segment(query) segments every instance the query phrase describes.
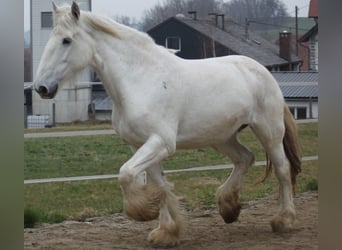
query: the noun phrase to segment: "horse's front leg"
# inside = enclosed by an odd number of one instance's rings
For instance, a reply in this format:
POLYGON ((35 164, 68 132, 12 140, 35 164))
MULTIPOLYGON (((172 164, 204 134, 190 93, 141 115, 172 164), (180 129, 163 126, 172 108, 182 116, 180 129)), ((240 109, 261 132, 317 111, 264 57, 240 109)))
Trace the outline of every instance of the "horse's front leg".
POLYGON ((179 238, 182 227, 183 222, 182 217, 179 213, 179 201, 177 197, 172 193, 173 185, 168 182, 162 172, 160 164, 157 164, 147 170, 148 179, 148 185, 155 185, 159 186, 163 193, 161 197, 159 207, 160 207, 159 214, 159 226, 150 233, 148 237, 148 241, 153 245, 159 247, 170 247, 179 244, 179 238))
POLYGON ((152 244, 160 246, 173 246, 179 243, 180 222, 178 212, 178 201, 171 191, 171 187, 167 182, 162 174, 160 166, 160 162, 175 151, 175 146, 168 144, 159 136, 154 135, 149 138, 147 142, 136 151, 132 158, 123 165, 120 170, 119 180, 124 196, 124 206, 126 214, 130 217, 136 220, 143 221, 155 219, 159 216, 160 222, 158 227, 150 233, 148 239, 152 244), (139 176, 145 169, 148 175, 148 182, 145 184, 139 180, 139 176))

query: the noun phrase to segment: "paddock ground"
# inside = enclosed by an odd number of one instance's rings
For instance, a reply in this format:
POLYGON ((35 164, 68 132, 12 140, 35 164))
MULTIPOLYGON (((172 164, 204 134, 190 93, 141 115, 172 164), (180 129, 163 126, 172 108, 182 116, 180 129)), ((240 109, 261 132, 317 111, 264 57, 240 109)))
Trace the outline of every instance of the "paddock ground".
MULTIPOLYGON (((229 249, 318 249, 318 192, 304 192, 296 195, 295 202, 297 213, 297 220, 294 230, 288 233, 278 234, 272 233, 269 221, 278 209, 277 197, 272 195, 265 198, 247 202, 243 204, 243 209, 237 222, 230 224, 225 224, 219 215, 216 207, 204 207, 185 212, 186 224, 181 239, 181 244, 173 249, 185 249, 189 250, 206 249, 214 250, 229 249)), ((44 224, 32 229, 24 229, 24 249, 130 249, 155 249, 150 246, 146 239, 149 232, 158 225, 158 221, 144 222, 137 222, 129 220, 122 214, 115 214, 111 216, 91 218, 85 222, 67 221, 57 224, 44 224)))

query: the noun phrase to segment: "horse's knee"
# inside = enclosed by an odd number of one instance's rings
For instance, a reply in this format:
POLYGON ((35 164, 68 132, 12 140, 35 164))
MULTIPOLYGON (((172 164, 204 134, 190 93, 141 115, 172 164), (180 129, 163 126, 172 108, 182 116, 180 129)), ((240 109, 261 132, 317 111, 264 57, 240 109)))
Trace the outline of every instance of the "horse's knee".
POLYGON ((238 192, 236 191, 231 192, 227 193, 222 192, 222 187, 220 187, 217 192, 217 202, 219 210, 220 216, 224 219, 225 223, 231 223, 237 220, 240 213, 241 207, 239 200, 238 192))

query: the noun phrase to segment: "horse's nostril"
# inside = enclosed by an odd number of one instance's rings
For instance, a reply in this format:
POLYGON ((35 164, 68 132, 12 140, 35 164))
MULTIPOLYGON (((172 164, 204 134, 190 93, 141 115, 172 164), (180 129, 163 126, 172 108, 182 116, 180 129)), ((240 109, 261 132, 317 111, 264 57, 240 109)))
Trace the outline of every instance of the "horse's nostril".
POLYGON ((43 86, 39 86, 38 91, 39 93, 44 95, 48 94, 48 90, 47 87, 43 86))

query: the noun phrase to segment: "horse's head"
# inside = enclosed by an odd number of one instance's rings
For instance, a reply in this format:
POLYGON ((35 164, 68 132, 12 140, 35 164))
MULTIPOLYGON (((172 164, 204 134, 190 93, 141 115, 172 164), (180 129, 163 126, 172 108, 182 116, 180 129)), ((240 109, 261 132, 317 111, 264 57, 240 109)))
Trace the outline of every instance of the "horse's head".
POLYGON ((43 52, 37 72, 34 88, 42 98, 51 99, 56 95, 59 85, 73 76, 89 65, 93 54, 92 44, 93 40, 83 27, 81 12, 78 5, 74 2, 73 2, 72 6, 66 6, 58 7, 53 2, 53 7, 54 27, 49 39, 43 52))

